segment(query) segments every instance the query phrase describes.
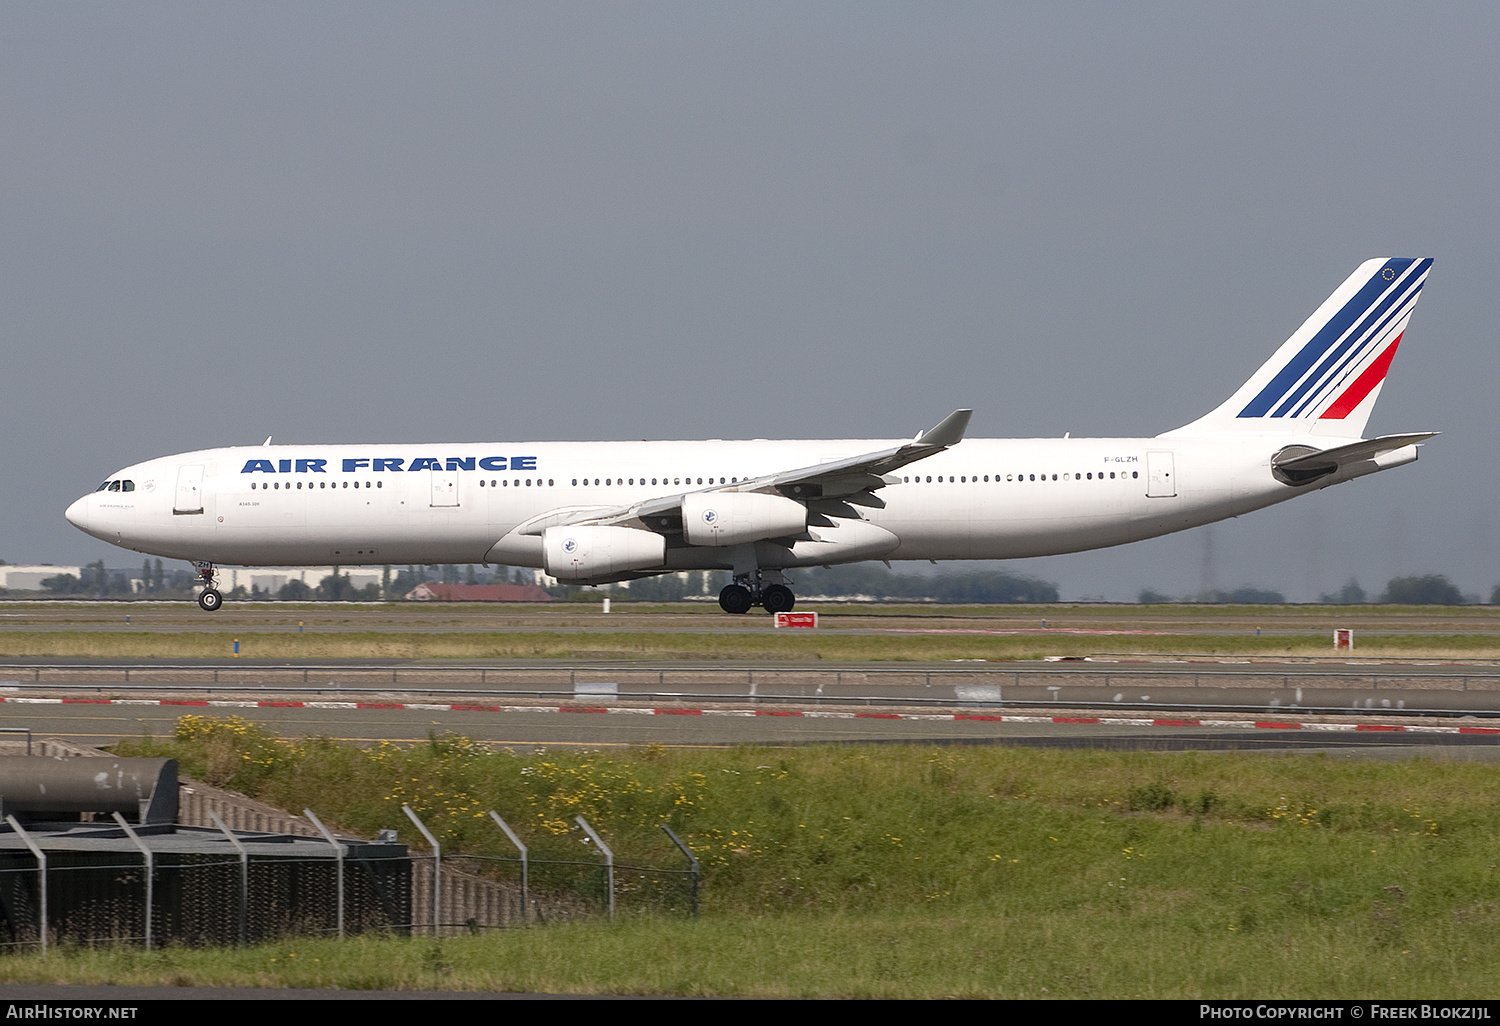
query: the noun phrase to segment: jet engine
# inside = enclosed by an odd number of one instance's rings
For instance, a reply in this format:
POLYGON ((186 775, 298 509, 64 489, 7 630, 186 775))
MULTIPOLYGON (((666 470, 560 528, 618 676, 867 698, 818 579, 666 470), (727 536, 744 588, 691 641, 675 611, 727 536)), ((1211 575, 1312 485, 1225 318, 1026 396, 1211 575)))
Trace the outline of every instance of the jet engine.
POLYGON ((585 581, 610 577, 628 571, 661 567, 665 560, 665 537, 651 532, 626 527, 576 525, 548 527, 543 533, 543 560, 546 573, 562 581, 585 581))
POLYGON ((724 492, 686 494, 682 503, 683 535, 689 544, 720 547, 742 544, 759 540, 800 534, 806 529, 808 512, 803 503, 775 494, 724 492))

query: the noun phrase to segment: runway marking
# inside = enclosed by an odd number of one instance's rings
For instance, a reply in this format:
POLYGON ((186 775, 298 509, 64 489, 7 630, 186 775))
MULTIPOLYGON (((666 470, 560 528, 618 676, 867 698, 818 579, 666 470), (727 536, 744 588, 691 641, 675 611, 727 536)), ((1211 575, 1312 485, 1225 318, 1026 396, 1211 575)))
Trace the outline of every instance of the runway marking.
POLYGON ((510 714, 605 714, 610 715, 775 717, 821 719, 879 719, 890 720, 1015 723, 1047 723, 1065 725, 1112 725, 1134 727, 1199 728, 1379 732, 1414 732, 1460 734, 1500 734, 1500 727, 1399 724, 1155 718, 1151 717, 1059 716, 1013 714, 860 712, 832 710, 687 708, 679 707, 536 705, 495 705, 458 703, 344 702, 340 701, 140 699, 76 697, 27 697, 0 695, 0 704, 23 705, 97 705, 210 708, 427 711, 441 713, 480 712, 510 714))

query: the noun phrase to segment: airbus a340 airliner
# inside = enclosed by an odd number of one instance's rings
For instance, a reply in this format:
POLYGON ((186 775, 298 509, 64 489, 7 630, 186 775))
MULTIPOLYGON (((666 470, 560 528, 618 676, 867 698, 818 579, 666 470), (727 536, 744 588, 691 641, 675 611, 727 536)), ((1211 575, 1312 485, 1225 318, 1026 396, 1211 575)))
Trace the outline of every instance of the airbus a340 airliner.
POLYGON ((719 595, 726 612, 789 611, 795 601, 785 573, 795 568, 870 560, 1004 559, 1080 551, 1135 541, 1217 521, 1414 460, 1429 432, 1361 438, 1430 267, 1431 259, 1388 258, 1363 263, 1236 393, 1201 419, 1151 438, 964 439, 971 411, 959 410, 911 440, 794 440, 265 446, 211 449, 156 459, 122 469, 66 509, 67 520, 91 535, 131 550, 193 561, 205 585, 197 600, 205 611, 220 607, 213 566, 492 563, 536 567, 564 582, 593 585, 692 569, 730 569, 734 580, 719 595))

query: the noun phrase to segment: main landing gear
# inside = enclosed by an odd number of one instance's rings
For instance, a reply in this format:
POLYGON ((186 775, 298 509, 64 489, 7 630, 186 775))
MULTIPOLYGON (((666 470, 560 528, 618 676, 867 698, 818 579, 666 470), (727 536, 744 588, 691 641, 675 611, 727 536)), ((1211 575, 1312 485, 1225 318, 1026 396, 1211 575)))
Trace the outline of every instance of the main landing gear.
POLYGON ((754 606, 762 606, 768 613, 790 612, 795 604, 795 595, 786 585, 777 581, 773 583, 764 583, 759 570, 755 574, 736 575, 734 582, 722 590, 719 597, 720 606, 726 613, 745 614, 754 606))
POLYGON ((197 600, 202 610, 210 612, 217 611, 222 605, 224 596, 214 587, 214 580, 215 574, 213 564, 204 562, 194 562, 194 566, 204 584, 204 589, 198 596, 197 600))

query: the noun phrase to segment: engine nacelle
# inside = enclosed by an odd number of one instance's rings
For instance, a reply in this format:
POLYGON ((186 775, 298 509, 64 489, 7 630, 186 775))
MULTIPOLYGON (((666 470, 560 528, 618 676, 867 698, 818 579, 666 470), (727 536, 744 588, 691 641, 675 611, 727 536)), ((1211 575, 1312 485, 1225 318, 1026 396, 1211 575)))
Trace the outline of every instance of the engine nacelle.
POLYGON ((682 518, 684 537, 692 545, 723 547, 802 533, 806 528, 808 512, 803 503, 775 494, 722 492, 688 494, 682 502, 682 518))
POLYGON ((661 567, 665 560, 665 537, 652 532, 625 527, 580 525, 549 527, 543 533, 543 563, 546 573, 560 580, 579 581, 609 577, 628 571, 661 567))

